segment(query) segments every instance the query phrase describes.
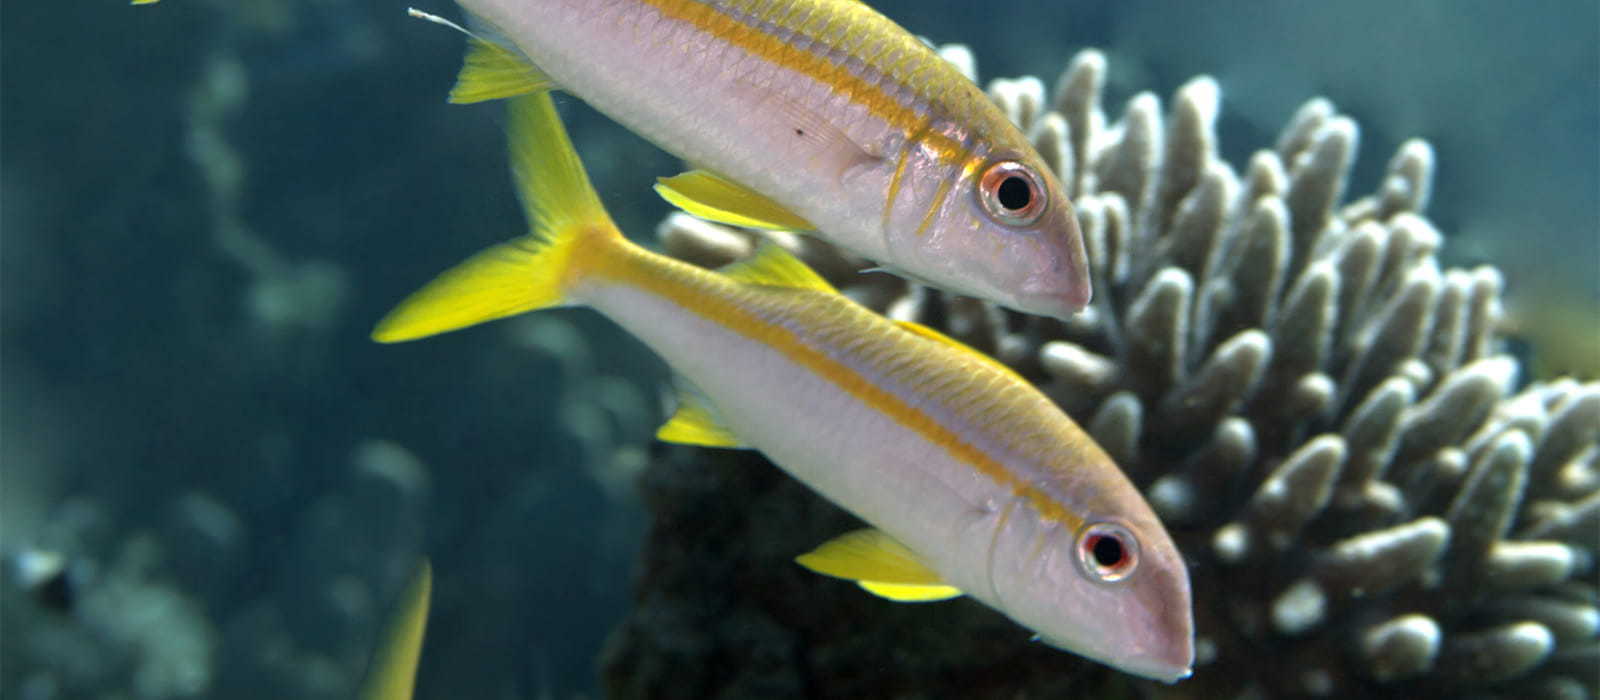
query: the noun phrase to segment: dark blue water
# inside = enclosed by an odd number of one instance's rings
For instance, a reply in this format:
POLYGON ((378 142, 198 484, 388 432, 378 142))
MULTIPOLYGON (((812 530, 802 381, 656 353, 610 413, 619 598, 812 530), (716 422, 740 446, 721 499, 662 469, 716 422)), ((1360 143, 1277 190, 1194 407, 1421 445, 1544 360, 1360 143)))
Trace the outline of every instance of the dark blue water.
MULTIPOLYGON (((418 554, 433 557, 437 592, 421 684, 426 697, 540 697, 595 693, 594 657, 626 606, 643 514, 627 485, 646 459, 664 373, 661 364, 600 318, 565 310, 396 347, 376 346, 365 337, 374 319, 427 278, 480 247, 522 232, 523 221, 505 169, 499 108, 443 104, 462 51, 458 35, 405 16, 405 3, 292 0, 246 3, 169 0, 139 9, 113 3, 10 2, 0 7, 0 540, 4 552, 59 551, 75 563, 73 604, 55 613, 8 579, 0 694, 20 698, 78 697, 132 684, 150 697, 346 697, 389 602, 418 554)), ((1600 249, 1600 12, 1592 1, 1570 0, 1523 6, 1490 0, 1387 3, 959 2, 875 2, 918 34, 972 45, 984 77, 1039 73, 1048 86, 1078 48, 1102 46, 1110 57, 1109 111, 1141 89, 1165 95, 1196 73, 1215 74, 1224 89, 1223 152, 1235 163, 1274 140, 1279 126, 1305 98, 1324 94, 1362 123, 1356 191, 1367 191, 1395 145, 1414 135, 1432 140, 1440 162, 1430 214, 1451 239, 1451 260, 1501 264, 1513 296, 1595 299, 1600 249)), ((666 208, 648 188, 676 162, 568 98, 563 101, 576 142, 614 216, 629 234, 646 238, 666 208)))

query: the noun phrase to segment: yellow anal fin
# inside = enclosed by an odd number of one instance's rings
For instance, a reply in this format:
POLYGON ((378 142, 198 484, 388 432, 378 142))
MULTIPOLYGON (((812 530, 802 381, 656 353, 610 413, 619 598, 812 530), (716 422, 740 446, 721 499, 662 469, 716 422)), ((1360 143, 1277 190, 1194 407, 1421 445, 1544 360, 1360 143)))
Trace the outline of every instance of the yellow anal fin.
POLYGON ((810 552, 796 557, 796 562, 813 571, 824 575, 856 581, 859 586, 875 595, 899 602, 929 602, 963 596, 962 590, 948 584, 905 546, 881 531, 869 528, 850 532, 828 541, 810 552))
POLYGON ((691 389, 679 392, 678 408, 668 421, 656 432, 657 439, 667 442, 714 447, 741 448, 746 447, 720 419, 704 397, 691 389))
POLYGON ((708 171, 694 170, 672 177, 659 179, 654 189, 671 204, 696 217, 720 223, 750 228, 791 231, 814 231, 812 224, 763 195, 708 171))
POLYGON ((359 700, 411 700, 418 663, 424 640, 431 590, 431 565, 423 558, 403 593, 396 611, 370 663, 358 696, 359 700))
POLYGON ((941 344, 965 354, 969 357, 997 370, 1022 383, 1029 383, 1009 367, 991 356, 981 352, 930 327, 911 321, 895 321, 901 328, 921 337, 941 344))
POLYGON ((468 50, 463 66, 447 101, 458 104, 473 103, 536 93, 553 89, 556 85, 551 78, 521 55, 509 49, 484 39, 474 37, 469 40, 468 50))
POLYGON ((751 256, 718 268, 718 272, 732 279, 747 283, 818 291, 837 295, 837 290, 807 265, 785 249, 770 241, 763 241, 751 256))
POLYGON ((154 4, 160 0, 131 0, 130 5, 141 5, 154 4))

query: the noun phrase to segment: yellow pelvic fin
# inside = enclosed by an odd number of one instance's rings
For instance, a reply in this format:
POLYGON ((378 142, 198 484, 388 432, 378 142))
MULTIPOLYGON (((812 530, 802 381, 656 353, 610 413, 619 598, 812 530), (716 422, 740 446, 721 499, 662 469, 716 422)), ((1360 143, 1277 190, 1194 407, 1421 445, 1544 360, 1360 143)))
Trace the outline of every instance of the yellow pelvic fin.
POLYGON ((899 602, 928 602, 958 597, 964 592, 945 582, 905 546, 879 530, 869 528, 846 533, 796 558, 796 562, 817 573, 856 581, 862 588, 876 595, 899 602))
POLYGON ((901 328, 926 339, 939 343, 956 350, 997 370, 1020 382, 1028 383, 1011 368, 991 356, 981 352, 930 327, 911 321, 895 321, 901 328))
POLYGON ((423 645, 431 593, 431 565, 423 558, 403 593, 394 616, 370 662, 358 696, 359 700, 411 700, 420 653, 423 645))
POLYGON ((671 417, 656 433, 657 439, 667 442, 714 447, 741 448, 748 447, 723 424, 704 396, 693 390, 687 389, 679 392, 677 409, 671 417))
POLYGON ((570 142, 547 92, 512 100, 509 110, 509 137, 512 163, 524 207, 533 228, 530 234, 479 253, 446 272, 406 299, 379 322, 371 337, 380 342, 397 342, 429 336, 524 312, 563 304, 568 283, 585 273, 582 260, 605 254, 603 247, 623 240, 599 201, 570 142))
POLYGON ((547 91, 555 88, 555 82, 540 69, 516 51, 482 38, 472 37, 469 41, 468 49, 463 66, 447 101, 458 104, 473 103, 547 91))
POLYGON ((715 222, 750 228, 792 231, 814 231, 814 225, 763 195, 708 171, 694 170, 673 177, 659 178, 655 188, 656 192, 673 205, 694 216, 715 222))
POLYGON ((770 241, 763 241, 751 256, 718 268, 718 272, 728 277, 745 283, 813 290, 833 294, 839 293, 835 288, 808 266, 784 248, 770 241))

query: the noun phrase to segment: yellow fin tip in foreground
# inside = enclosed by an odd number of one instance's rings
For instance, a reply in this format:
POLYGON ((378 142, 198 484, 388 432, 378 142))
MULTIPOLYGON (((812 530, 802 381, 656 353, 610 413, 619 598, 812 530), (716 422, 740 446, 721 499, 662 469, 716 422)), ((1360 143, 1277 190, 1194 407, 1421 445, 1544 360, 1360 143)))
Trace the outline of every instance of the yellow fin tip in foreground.
POLYGON ((431 564, 423 557, 401 597, 395 613, 384 633, 380 646, 374 653, 358 696, 359 700, 412 700, 416 673, 424 640, 430 602, 432 578, 431 564))

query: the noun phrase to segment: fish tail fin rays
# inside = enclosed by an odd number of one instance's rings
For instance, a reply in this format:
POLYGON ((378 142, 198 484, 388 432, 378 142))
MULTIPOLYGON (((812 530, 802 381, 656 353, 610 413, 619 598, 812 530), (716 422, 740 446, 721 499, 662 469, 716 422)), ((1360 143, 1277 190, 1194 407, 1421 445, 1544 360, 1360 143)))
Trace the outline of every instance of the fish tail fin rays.
POLYGON ((373 329, 373 340, 386 343, 413 340, 543 308, 568 304, 568 291, 608 249, 627 245, 601 204, 568 137, 548 93, 514 99, 510 104, 509 137, 512 163, 522 202, 533 231, 526 236, 489 248, 444 273, 400 303, 373 329))
POLYGON ((468 49, 456 83, 449 94, 448 101, 457 104, 474 103, 550 91, 556 87, 554 81, 525 56, 507 42, 497 41, 480 32, 474 32, 444 18, 408 7, 408 15, 455 29, 468 37, 468 49))

